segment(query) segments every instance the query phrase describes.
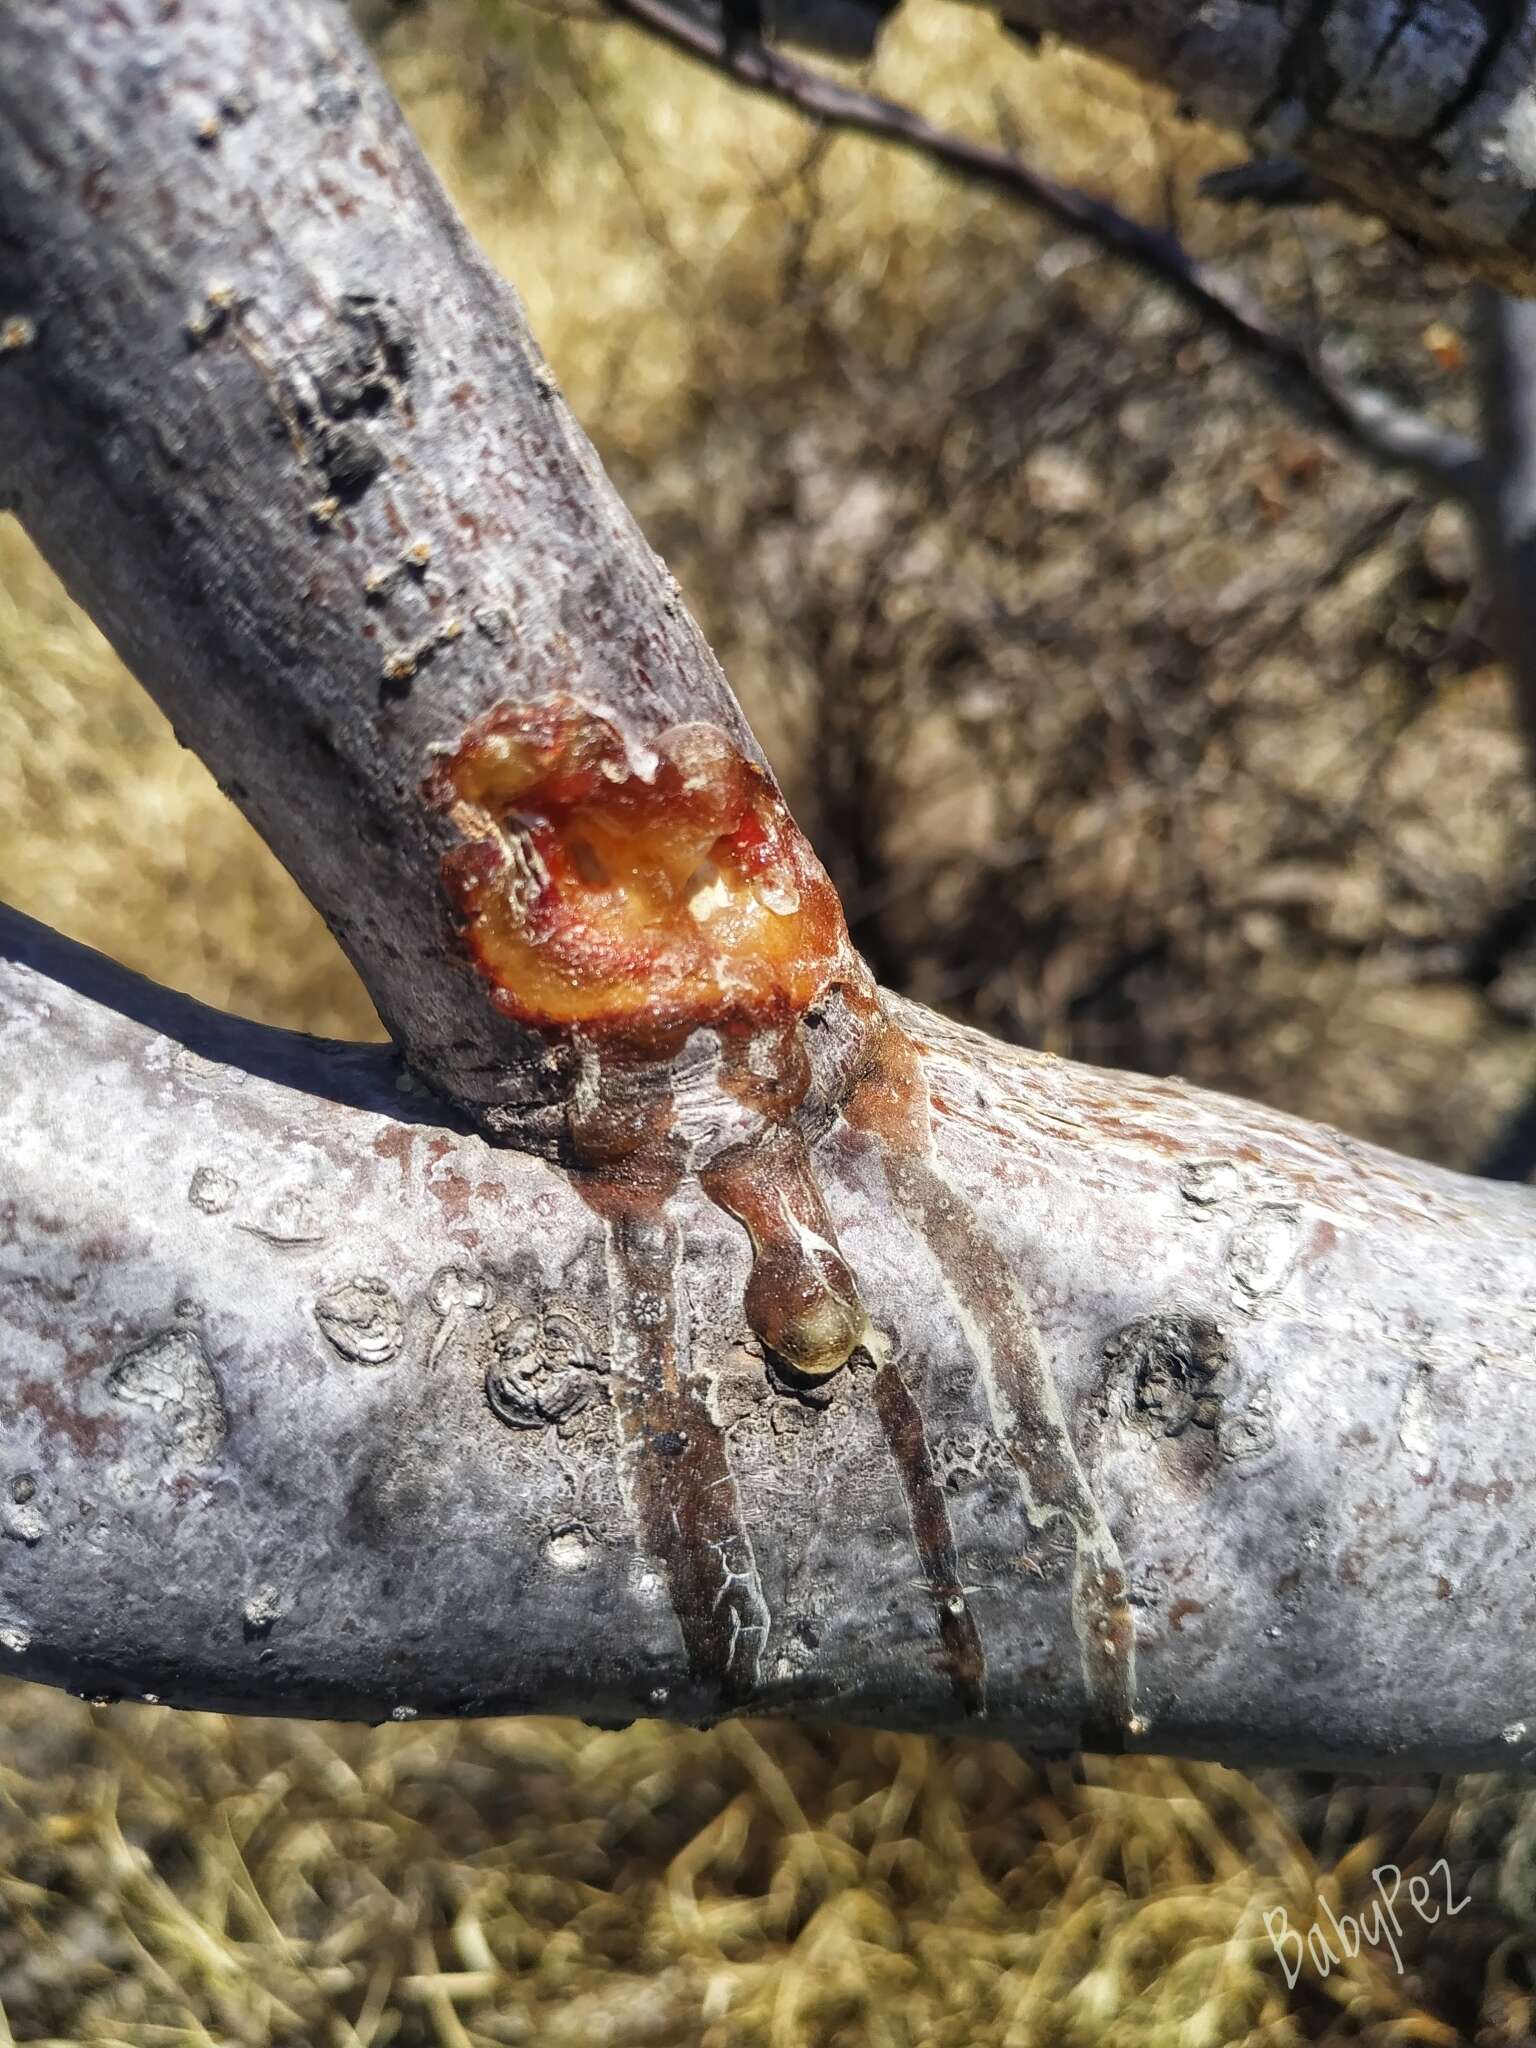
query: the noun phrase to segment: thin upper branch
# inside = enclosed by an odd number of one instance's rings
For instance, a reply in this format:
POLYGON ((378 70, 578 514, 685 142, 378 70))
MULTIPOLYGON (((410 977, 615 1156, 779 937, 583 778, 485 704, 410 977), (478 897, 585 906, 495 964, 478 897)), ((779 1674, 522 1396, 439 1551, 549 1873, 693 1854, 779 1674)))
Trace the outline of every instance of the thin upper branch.
POLYGON ((1536 303, 1486 290, 1479 295, 1476 325, 1481 391, 1481 428, 1488 455, 1471 501, 1493 605, 1494 630, 1513 683, 1528 742, 1536 759, 1536 303))
POLYGON ((1475 476, 1480 452, 1475 442, 1339 373, 1323 356, 1238 286, 1192 256, 1177 236, 1137 221, 1103 199, 1046 175, 1010 149, 978 142, 937 126, 907 106, 848 84, 757 42, 732 37, 669 0, 607 0, 610 11, 747 87, 793 107, 827 128, 862 134, 913 152, 961 179, 999 191, 1060 226, 1075 231, 1168 290, 1267 374, 1291 403, 1376 463, 1413 472, 1443 495, 1465 496, 1475 476))

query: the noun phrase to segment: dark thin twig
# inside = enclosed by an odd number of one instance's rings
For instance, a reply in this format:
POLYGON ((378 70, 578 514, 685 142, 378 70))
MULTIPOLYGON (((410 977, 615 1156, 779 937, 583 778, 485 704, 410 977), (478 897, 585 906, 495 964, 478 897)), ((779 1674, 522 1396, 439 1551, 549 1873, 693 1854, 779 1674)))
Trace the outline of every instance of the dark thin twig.
POLYGON ((1467 499, 1475 489, 1482 456, 1476 443, 1342 376, 1245 293, 1194 259, 1174 235, 1148 227, 1103 200, 1034 169, 1014 151, 971 140, 939 128, 898 102, 846 85, 755 40, 734 40, 663 0, 607 0, 611 14, 647 31, 736 82, 794 107, 812 121, 879 139, 914 152, 966 179, 1001 191, 1153 277, 1266 371, 1295 402, 1377 464, 1411 470, 1440 494, 1467 499))

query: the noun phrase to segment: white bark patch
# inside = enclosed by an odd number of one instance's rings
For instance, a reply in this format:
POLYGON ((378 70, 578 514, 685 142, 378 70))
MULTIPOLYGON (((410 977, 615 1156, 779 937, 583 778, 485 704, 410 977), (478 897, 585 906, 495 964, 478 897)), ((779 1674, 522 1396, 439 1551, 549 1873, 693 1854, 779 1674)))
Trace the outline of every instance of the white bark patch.
POLYGON ((1179 1190, 1184 1199, 1199 1209, 1206 1210, 1219 1208, 1237 1200, 1243 1192, 1243 1180, 1240 1170, 1234 1162, 1223 1160, 1197 1160, 1184 1163, 1178 1171, 1179 1190))
POLYGON ((188 1198, 191 1204, 209 1215, 222 1213, 228 1209, 238 1194, 238 1184, 228 1175, 214 1167, 202 1166, 194 1174, 188 1188, 188 1198))
POLYGON ((552 1532, 545 1546, 545 1558, 557 1570, 570 1573, 586 1570, 592 1556, 592 1544, 586 1531, 577 1524, 552 1532))
POLYGON ((1412 1469, 1417 1477, 1428 1477, 1433 1471, 1436 1439, 1432 1405, 1432 1368, 1422 1360, 1413 1367, 1404 1391, 1398 1417, 1398 1438, 1400 1446, 1412 1461, 1412 1469))
POLYGON ((19 1503, 11 1502, 0 1509, 0 1534, 31 1547, 39 1543, 47 1531, 47 1524, 40 1511, 30 1502, 19 1503))
POLYGON ((267 1635, 285 1610, 285 1603, 277 1588, 269 1584, 259 1588, 244 1604, 242 1611, 242 1626, 248 1640, 267 1635))
POLYGON ((359 1276, 346 1281, 316 1303, 313 1315, 322 1333, 343 1359, 373 1367, 389 1362, 399 1350, 403 1332, 403 1316, 398 1300, 385 1282, 377 1277, 359 1276))

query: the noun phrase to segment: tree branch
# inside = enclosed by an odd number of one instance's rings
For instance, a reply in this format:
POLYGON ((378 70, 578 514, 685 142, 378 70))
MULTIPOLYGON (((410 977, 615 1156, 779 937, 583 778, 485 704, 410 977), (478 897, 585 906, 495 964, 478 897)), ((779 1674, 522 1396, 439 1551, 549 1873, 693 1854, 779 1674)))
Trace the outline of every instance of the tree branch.
POLYGON ((0 1650, 21 1675, 196 1704, 334 1715, 567 1708, 602 1716, 771 1710, 1235 1756, 1485 1764, 1526 1755, 1536 1244, 1532 1196, 1405 1163, 1259 1109, 999 1048, 872 990, 714 665, 552 389, 512 299, 476 259, 338 12, 283 0, 120 0, 78 9, 14 0, 0 27, 0 233, 17 299, 0 368, 0 460, 43 546, 341 930, 408 1054, 469 1117, 530 1149, 493 1145, 419 1094, 392 1058, 219 1022, 13 921, 0 986, 0 1544, 6 1559, 0 1650))
POLYGON ((1194 8, 1185 0, 982 0, 1014 28, 1051 35, 1131 69, 1217 124, 1243 132, 1261 151, 1296 155, 1322 177, 1431 246, 1445 250, 1509 292, 1536 292, 1536 160, 1527 141, 1536 95, 1536 16, 1521 2, 1466 7, 1453 0, 1422 0, 1407 6, 1336 0, 1247 0, 1194 8))
MULTIPOLYGON (((1075 1744, 1087 1719, 1068 1528, 1031 1517, 998 1386, 979 1362, 956 1279, 914 1235, 867 1139, 845 1128, 818 1149, 832 1213, 912 1386, 911 1444, 886 1428, 874 1364, 841 1375, 823 1408, 775 1394, 734 1318, 747 1252, 733 1226, 696 1193, 679 1198, 699 1373, 727 1433, 741 1541, 704 1549, 704 1597, 760 1636, 753 1684, 732 1690, 699 1662, 624 1495, 613 1309, 601 1223, 559 1169, 444 1124, 385 1049, 338 1047, 217 1017, 7 915, 0 975, 0 1144, 8 1171, 0 1222, 0 1424, 4 1477, 0 1663, 18 1676, 189 1706, 356 1717, 525 1710, 696 1717, 735 1707, 921 1727, 977 1727, 1026 1743, 1075 1744), (938 1615, 960 1601, 974 1622, 980 1697, 967 1697, 938 1615), (915 1499, 946 1520, 953 1582, 934 1588, 915 1499)), ((975 1203, 1001 1258, 1028 1275, 1041 1335, 1105 1519, 1118 1532, 1136 1625, 1139 1746, 1220 1757, 1477 1768, 1521 1759, 1531 1690, 1528 1554, 1536 1456, 1536 1205, 1530 1195, 1414 1164, 1239 1102, 1004 1049, 903 1004, 936 1104, 934 1163, 956 1205, 975 1203)))
POLYGON ((515 296, 473 250, 376 70, 339 9, 197 0, 168 18, 151 2, 65 9, 23 0, 0 22, 0 324, 0 487, 57 571, 326 916, 398 1042, 451 1103, 519 1142, 558 1143, 562 1084, 543 1037, 483 998, 449 920, 439 861, 463 836, 426 788, 427 772, 489 713, 580 693, 638 760, 678 721, 705 721, 748 762, 762 765, 754 740, 664 567, 644 544, 542 361, 515 296))
MULTIPOLYGON (((1013 33, 1033 45, 1048 33, 1175 92, 1184 108, 1246 135, 1263 154, 1296 156, 1331 186, 1512 293, 1536 293, 1536 157, 1527 141, 1536 95, 1536 16, 1518 0, 1467 6, 1456 0, 1408 0, 1408 4, 1362 4, 1362 0, 1236 0, 1197 8, 1188 0, 980 0, 1013 33)), ((841 0, 797 0, 794 25, 766 14, 766 28, 813 46, 839 47, 841 0)), ((671 0, 667 11, 710 40, 717 38, 726 10, 715 0, 671 0)))
POLYGON ((1511 677, 1530 746, 1536 757, 1536 304, 1486 290, 1479 294, 1477 313, 1477 360, 1480 372, 1482 437, 1488 453, 1469 503, 1477 525, 1482 561, 1493 601, 1495 632, 1511 677))
POLYGON ((1047 176, 1010 150, 970 140, 929 122, 912 108, 849 85, 756 42, 730 37, 694 10, 665 0, 606 0, 610 11, 739 84, 793 107, 820 126, 865 135, 917 154, 965 181, 996 189, 1057 225, 1077 233, 1166 289, 1265 373, 1292 405, 1378 465, 1413 472, 1443 495, 1464 495, 1480 455, 1475 443, 1341 374, 1241 288, 1191 256, 1178 237, 1135 220, 1101 198, 1047 176))

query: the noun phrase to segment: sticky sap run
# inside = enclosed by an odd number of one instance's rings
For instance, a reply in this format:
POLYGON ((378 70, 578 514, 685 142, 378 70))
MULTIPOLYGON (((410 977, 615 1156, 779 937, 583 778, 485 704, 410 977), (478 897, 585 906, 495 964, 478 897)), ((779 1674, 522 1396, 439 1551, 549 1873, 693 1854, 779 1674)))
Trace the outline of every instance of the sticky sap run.
POLYGON ((711 725, 683 724, 662 733, 651 772, 641 773, 613 725, 568 699, 529 708, 498 707, 477 723, 428 781, 429 801, 452 814, 467 842, 444 856, 444 876, 474 958, 504 1013, 541 1031, 606 1035, 657 1051, 700 1024, 740 1032, 796 1018, 823 992, 847 943, 836 892, 768 779, 711 725))

